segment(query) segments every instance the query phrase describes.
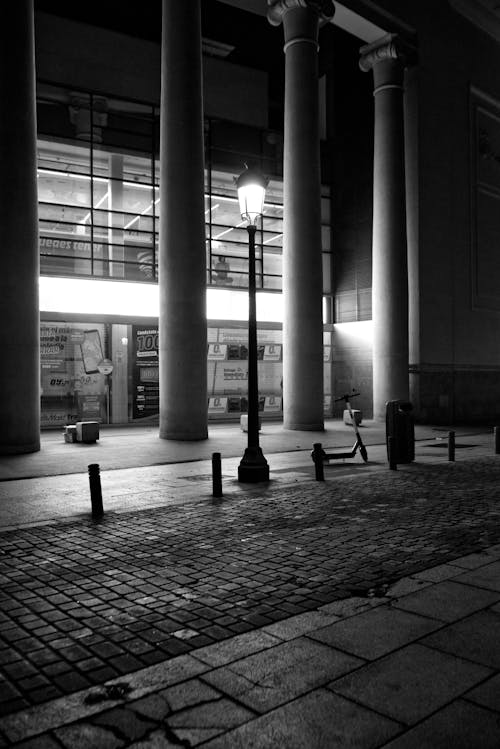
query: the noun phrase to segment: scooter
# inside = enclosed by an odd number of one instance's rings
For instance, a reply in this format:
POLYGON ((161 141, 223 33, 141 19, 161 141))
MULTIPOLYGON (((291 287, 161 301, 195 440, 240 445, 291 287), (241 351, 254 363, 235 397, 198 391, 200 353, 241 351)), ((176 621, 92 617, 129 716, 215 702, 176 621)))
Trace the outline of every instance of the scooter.
POLYGON ((357 423, 350 404, 350 399, 360 395, 360 393, 353 391, 352 393, 343 395, 333 401, 336 402, 344 401, 345 406, 349 413, 351 421, 356 437, 355 443, 349 452, 327 453, 323 450, 319 444, 315 445, 311 455, 313 462, 321 460, 323 464, 328 464, 330 460, 343 459, 348 459, 354 457, 358 449, 364 462, 368 462, 368 455, 359 432, 357 423))

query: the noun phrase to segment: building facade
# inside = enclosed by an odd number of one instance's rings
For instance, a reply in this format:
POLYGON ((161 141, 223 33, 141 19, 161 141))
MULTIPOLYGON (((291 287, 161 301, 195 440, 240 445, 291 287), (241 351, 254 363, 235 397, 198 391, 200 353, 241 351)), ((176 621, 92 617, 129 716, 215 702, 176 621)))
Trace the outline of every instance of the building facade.
MULTIPOLYGON (((79 420, 97 419, 104 423, 156 423, 159 417, 158 251, 161 204, 159 193, 159 108, 127 100, 73 91, 69 106, 65 88, 38 83, 38 108, 37 169, 41 291, 41 428, 59 426, 79 420), (112 362, 113 371, 106 375, 98 369, 103 360, 112 362), (100 310, 94 306, 103 292, 107 296, 100 310)), ((238 418, 246 411, 247 353, 246 309, 248 280, 246 231, 238 211, 233 174, 247 160, 261 164, 269 179, 265 212, 257 237, 257 266, 261 324, 259 335, 259 371, 262 417, 281 416, 282 344, 281 296, 282 282, 283 195, 281 161, 261 147, 267 136, 281 146, 282 134, 248 127, 244 134, 248 152, 232 148, 243 128, 228 121, 205 118, 204 232, 206 244, 206 283, 208 298, 207 352, 206 357, 208 412, 209 420, 238 418)), ((325 266, 331 264, 330 198, 328 186, 323 186, 322 246, 325 266)), ((325 329, 325 357, 330 358, 329 333, 325 329)), ((327 391, 326 410, 330 404, 327 391)))
POLYGON ((269 177, 265 210, 257 235, 260 409, 263 418, 283 417, 286 429, 322 429, 324 417, 338 415, 332 397, 354 388, 361 390, 360 406, 366 417, 383 418, 386 400, 410 399, 418 420, 437 423, 494 423, 500 416, 499 320, 500 158, 500 23, 486 3, 452 1, 408 7, 395 2, 263 2, 157 3, 162 28, 140 35, 113 25, 51 14, 50 3, 19 2, 16 21, 3 42, 2 87, 11 104, 0 133, 4 155, 2 232, 7 271, 2 282, 3 348, 2 453, 37 450, 39 429, 90 419, 108 423, 160 423, 160 437, 202 439, 209 419, 237 419, 246 409, 247 234, 238 212, 234 179, 249 162, 269 177), (263 42, 249 53, 240 38, 247 23, 263 42), (229 20, 218 37, 215 13, 229 20))

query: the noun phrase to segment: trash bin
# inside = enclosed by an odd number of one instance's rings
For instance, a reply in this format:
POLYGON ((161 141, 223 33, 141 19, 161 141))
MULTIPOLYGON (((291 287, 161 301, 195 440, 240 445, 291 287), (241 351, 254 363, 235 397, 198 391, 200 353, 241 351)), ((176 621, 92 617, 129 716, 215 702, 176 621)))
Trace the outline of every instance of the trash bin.
POLYGON ((83 421, 79 422, 76 422, 76 442, 91 443, 96 442, 99 438, 99 423, 96 421, 83 421))
POLYGON ((393 448, 395 452, 393 459, 395 463, 408 463, 413 461, 415 456, 413 407, 410 402, 397 400, 387 402, 386 407, 386 434, 387 454, 389 460, 389 438, 393 437, 393 448))

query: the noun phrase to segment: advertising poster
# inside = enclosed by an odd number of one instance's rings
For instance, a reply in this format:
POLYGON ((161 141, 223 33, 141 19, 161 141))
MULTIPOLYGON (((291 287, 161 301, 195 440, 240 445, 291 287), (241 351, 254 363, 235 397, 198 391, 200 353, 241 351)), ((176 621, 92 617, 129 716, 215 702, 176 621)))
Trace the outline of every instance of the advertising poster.
POLYGON ((275 344, 268 344, 263 347, 263 355, 262 357, 264 361, 270 361, 277 362, 281 361, 281 345, 275 344))
POLYGON ((133 419, 141 419, 155 417, 159 415, 159 360, 158 327, 148 328, 132 325, 133 351, 133 419))
POLYGON ((263 410, 268 413, 271 412, 275 413, 281 411, 281 397, 273 395, 265 397, 264 406, 263 410))
POLYGON ((104 326, 100 325, 90 329, 84 324, 75 323, 71 324, 42 322, 40 326, 41 384, 41 427, 63 426, 81 420, 102 420, 105 403, 105 382, 97 367, 103 358, 104 326))
POLYGON ((102 396, 96 395, 80 395, 78 399, 79 405, 79 413, 82 421, 92 421, 99 420, 101 416, 102 396))
MULTIPOLYGON (((225 413, 232 414, 247 413, 248 367, 248 350, 245 330, 239 329, 213 328, 211 332, 208 347, 208 372, 209 414, 225 413)), ((258 370, 259 409, 267 413, 279 413, 281 408, 282 350, 282 331, 272 330, 258 330, 259 339, 257 348, 258 370)))
POLYGON ((227 344, 213 343, 208 343, 208 360, 225 360, 227 352, 227 344))
MULTIPOLYGON (((227 328, 219 328, 218 341, 228 343, 246 341, 247 337, 247 329, 227 328)), ((258 342, 261 344, 267 344, 282 343, 282 331, 275 329, 267 329, 258 327, 258 342)))
POLYGON ((217 397, 209 397, 209 405, 208 407, 209 413, 225 413, 227 409, 227 404, 228 398, 216 396, 217 397))

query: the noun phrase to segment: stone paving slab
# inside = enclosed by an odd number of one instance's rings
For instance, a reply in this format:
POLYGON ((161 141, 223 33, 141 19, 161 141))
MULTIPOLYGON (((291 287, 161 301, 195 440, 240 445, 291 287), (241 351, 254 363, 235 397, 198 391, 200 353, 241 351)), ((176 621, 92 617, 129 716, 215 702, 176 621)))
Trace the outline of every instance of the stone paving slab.
POLYGON ((422 636, 442 627, 442 622, 385 606, 382 606, 358 615, 354 620, 348 619, 317 630, 310 636, 319 641, 357 656, 366 660, 374 660, 401 647, 421 638, 422 636))
POLYGON ((412 725, 492 675, 492 670, 453 656, 436 651, 419 644, 411 644, 333 682, 329 686, 334 692, 364 705, 406 725, 412 725))
POLYGON ((288 640, 311 632, 339 620, 339 616, 334 614, 330 614, 323 610, 310 611, 264 627, 262 630, 282 640, 288 640))
POLYGON ((448 622, 467 615, 500 601, 500 591, 496 592, 463 585, 452 579, 417 592, 397 599, 394 603, 396 607, 425 616, 438 618, 448 622))
POLYGON ((205 678, 214 686, 258 713, 263 713, 319 686, 326 685, 331 679, 357 668, 363 664, 362 660, 302 637, 281 644, 273 648, 234 662, 228 666, 213 670, 205 678))
POLYGON ((385 745, 385 749, 451 749, 498 749, 500 737, 498 716, 477 706, 459 700, 439 711, 416 727, 385 745))
POLYGON ((484 682, 469 692, 465 694, 465 698, 481 706, 487 707, 498 712, 500 711, 500 674, 497 674, 484 682))
POLYGON ((401 725, 374 712, 332 693, 325 689, 318 689, 312 693, 299 698, 204 745, 208 749, 249 749, 254 746, 263 749, 275 749, 280 746, 289 749, 321 748, 328 749, 335 747, 356 747, 360 749, 374 749, 399 732, 401 725))
POLYGON ((455 578, 456 583, 469 584, 497 592, 500 591, 500 561, 480 567, 470 571, 455 578))
POLYGON ((426 645, 471 661, 488 666, 494 667, 500 670, 500 613, 496 613, 490 609, 481 611, 452 624, 425 638, 421 642, 426 645))
POLYGON ((420 573, 416 573, 413 577, 425 582, 440 582, 444 580, 448 580, 463 573, 463 569, 456 564, 442 564, 420 573))
POLYGON ((472 553, 460 558, 461 559, 454 560, 454 565, 467 570, 473 570, 492 562, 499 558, 498 549, 497 545, 496 545, 481 552, 472 553))
POLYGON ((264 650, 274 646, 279 643, 279 639, 271 634, 268 631, 259 630, 242 634, 221 642, 215 650, 212 646, 196 649, 197 658, 214 667, 224 665, 238 659, 264 650))

